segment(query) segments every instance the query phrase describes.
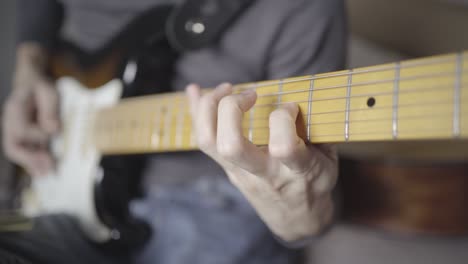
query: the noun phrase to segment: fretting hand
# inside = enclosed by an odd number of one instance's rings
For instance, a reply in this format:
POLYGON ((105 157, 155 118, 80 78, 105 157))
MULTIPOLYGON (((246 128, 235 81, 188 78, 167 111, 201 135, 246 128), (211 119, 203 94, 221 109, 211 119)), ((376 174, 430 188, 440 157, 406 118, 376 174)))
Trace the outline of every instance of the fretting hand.
POLYGON ((333 207, 331 192, 335 184, 337 176, 337 155, 332 146, 324 145, 320 146, 306 145, 302 139, 297 135, 296 122, 299 109, 297 104, 285 104, 270 114, 269 127, 270 136, 268 147, 257 147, 244 137, 242 131, 242 119, 245 113, 256 103, 256 92, 248 90, 239 94, 232 94, 233 90, 232 86, 228 84, 222 84, 213 91, 202 95, 198 86, 194 85, 187 86, 187 90, 197 142, 201 150, 220 164, 226 172, 230 180, 246 197, 264 221, 276 235, 286 241, 297 241, 319 233, 326 225, 330 224, 333 213, 333 207))

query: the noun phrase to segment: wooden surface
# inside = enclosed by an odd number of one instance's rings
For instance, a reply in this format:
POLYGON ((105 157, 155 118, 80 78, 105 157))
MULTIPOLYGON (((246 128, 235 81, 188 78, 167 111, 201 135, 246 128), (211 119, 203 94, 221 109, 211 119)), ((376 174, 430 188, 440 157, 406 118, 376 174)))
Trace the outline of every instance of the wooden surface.
POLYGON ((462 163, 392 163, 368 161, 353 162, 343 159, 341 163, 341 178, 340 176, 343 215, 344 219, 355 223, 367 225, 403 234, 414 233, 420 233, 438 235, 457 235, 468 234, 468 211, 465 207, 468 203, 468 163, 462 163))
MULTIPOLYGON (((302 132, 311 143, 407 140, 436 140, 468 138, 468 66, 468 52, 446 55, 332 73, 237 85, 236 92, 254 88, 259 96, 254 107, 246 113, 243 121, 244 133, 247 138, 257 145, 264 145, 268 143, 268 115, 284 103, 297 102, 301 111, 299 119, 304 125, 302 132), (375 106, 368 106, 369 99, 375 100, 375 106)), ((191 121, 185 96, 181 92, 126 99, 122 100, 120 104, 97 113, 95 129, 95 143, 101 151, 108 154, 177 151, 197 148, 191 134, 191 121)))

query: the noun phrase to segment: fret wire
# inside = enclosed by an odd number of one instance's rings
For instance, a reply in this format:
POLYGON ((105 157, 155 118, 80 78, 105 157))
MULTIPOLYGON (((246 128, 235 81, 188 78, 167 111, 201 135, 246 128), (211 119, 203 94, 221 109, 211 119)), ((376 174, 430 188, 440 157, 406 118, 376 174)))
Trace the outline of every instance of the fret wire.
POLYGON ((461 132, 460 129, 461 126, 460 121, 461 96, 462 75, 463 67, 463 52, 462 54, 461 52, 457 54, 456 59, 456 72, 455 77, 454 94, 454 98, 453 121, 453 133, 454 137, 459 137, 461 132))
MULTIPOLYGON (((418 119, 423 120, 424 118, 431 119, 446 119, 447 116, 451 115, 451 111, 449 114, 448 112, 444 114, 421 115, 405 116, 399 119, 404 120, 416 120, 418 119)), ((349 122, 350 124, 357 123, 375 122, 392 121, 392 118, 375 118, 373 119, 362 119, 350 120, 349 122)), ((327 122, 321 122, 311 123, 311 124, 307 126, 333 125, 331 124, 341 124, 344 122, 340 121, 329 121, 327 122)), ((267 129, 270 127, 266 126, 256 126, 258 127, 253 127, 253 129, 267 129)), ((244 130, 247 127, 243 127, 244 130)))
POLYGON ((349 139, 349 124, 350 110, 349 112, 350 106, 351 89, 352 79, 352 70, 350 70, 350 74, 348 76, 348 85, 346 94, 347 94, 346 104, 345 121, 345 126, 344 131, 345 135, 345 140, 348 141, 349 139))
MULTIPOLYGON (((438 128, 439 129, 431 129, 430 131, 423 129, 417 129, 405 130, 404 133, 409 134, 420 133, 428 135, 431 134, 443 133, 447 132, 447 130, 438 128)), ((382 136, 387 135, 391 138, 391 134, 387 132, 389 131, 387 130, 381 130, 383 131, 363 132, 350 133, 350 136, 374 135, 380 135, 382 136)), ((315 134, 311 136, 312 140, 314 139, 312 138, 325 137, 341 137, 344 135, 341 133, 332 133, 328 134, 315 134)), ((116 146, 114 145, 113 145, 109 147, 103 147, 102 149, 112 150, 112 148, 116 146)), ((440 136, 442 135, 434 135, 434 139, 440 136)), ((341 140, 337 140, 337 142, 341 142, 341 140)), ((262 140, 260 138, 258 141, 262 140)), ((178 149, 176 148, 171 148, 174 149, 178 149)), ((266 133, 263 135, 267 135, 266 133)))
MULTIPOLYGON (((393 91, 389 92, 373 93, 365 94, 361 94, 350 96, 336 97, 332 97, 313 100, 313 102, 329 101, 340 100, 351 98, 367 97, 372 96, 378 96, 393 95, 393 91)), ((428 88, 412 89, 408 89, 404 91, 400 91, 399 94, 405 94, 418 92, 437 91, 441 89, 442 88, 447 88, 447 86, 445 85, 438 85, 440 86, 435 86, 428 88)), ((256 105, 253 107, 268 107, 280 105, 277 103, 272 103, 270 104, 262 104, 256 105)), ((308 103, 307 99, 302 101, 299 101, 283 102, 279 104, 294 103, 308 103)))
MULTIPOLYGON (((436 129, 429 131, 422 129, 416 129, 414 130, 405 130, 404 132, 409 134, 410 133, 418 133, 425 132, 421 134, 426 134, 446 132, 448 130, 444 129, 436 129)), ((387 135, 391 137, 391 134, 387 131, 381 130, 383 131, 369 132, 350 133, 350 136, 375 135, 387 135)), ((321 134, 315 135, 317 134, 312 135, 312 140, 313 138, 322 137, 343 137, 343 133, 339 133, 335 134, 321 134)), ((338 140, 335 142, 342 142, 342 140, 338 140)), ((433 137, 436 137, 440 135, 437 135, 433 137)))
MULTIPOLYGON (((303 81, 316 80, 337 77, 349 75, 349 71, 346 72, 338 72, 326 74, 313 75, 312 77, 297 78, 292 80, 285 79, 283 83, 285 84, 299 82, 303 81)), ((402 66, 402 69, 406 69, 420 66, 424 66, 438 64, 442 64, 447 62, 451 62, 451 58, 438 58, 436 59, 432 59, 431 61, 405 62, 405 66, 402 66)), ((384 71, 392 70, 395 68, 392 66, 379 65, 381 66, 373 66, 373 69, 353 69, 353 73, 354 75, 358 74, 373 73, 384 71)), ((274 85, 278 85, 278 81, 273 80, 271 81, 267 81, 259 83, 257 81, 257 89, 266 87, 274 85)), ((245 84, 239 84, 234 86, 236 86, 240 89, 247 89, 239 86, 247 85, 245 84)))
MULTIPOLYGON (((456 68, 455 77, 457 78, 455 81, 455 87, 451 85, 452 89, 454 89, 454 95, 451 101, 453 104, 453 113, 454 115, 453 120, 454 124, 453 125, 454 135, 457 129, 456 125, 458 122, 458 130, 460 130, 461 102, 461 90, 463 83, 462 77, 465 73, 462 66, 463 62, 463 55, 459 54, 461 58, 461 61, 456 61, 460 63, 456 68)), ((307 79, 312 81, 317 79, 326 78, 337 76, 336 74, 340 74, 344 76, 348 74, 348 79, 352 79, 352 76, 359 73, 360 70, 356 70, 356 73, 351 70, 347 73, 339 73, 331 74, 327 76, 314 76, 311 78, 303 78, 301 79, 297 78, 293 80, 280 80, 280 92, 276 95, 278 95, 278 102, 276 103, 270 104, 270 106, 279 105, 287 102, 282 102, 282 95, 292 93, 298 93, 302 91, 293 91, 291 92, 283 91, 283 84, 302 81, 307 79)), ((350 120, 349 116, 352 111, 357 111, 372 110, 365 108, 355 109, 351 109, 350 99, 354 97, 361 97, 368 96, 363 94, 359 95, 355 95, 351 96, 351 87, 359 85, 370 85, 371 82, 367 82, 367 84, 352 83, 352 81, 346 86, 347 90, 347 96, 343 98, 335 97, 327 98, 317 101, 323 101, 347 99, 347 108, 345 112, 348 116, 348 137, 353 134, 349 130, 349 125, 353 122, 361 121, 359 120, 350 120)), ((396 114, 393 111, 392 120, 393 122, 394 116, 398 117, 398 109, 403 107, 394 101, 399 101, 394 99, 393 102, 392 108, 397 109, 396 114)), ((400 66, 400 68, 409 68, 409 65, 429 65, 429 63, 422 61, 423 62, 418 61, 418 62, 409 64, 406 62, 404 66, 400 66)), ((433 89, 422 89, 414 89, 404 92, 409 93, 432 90, 433 89)), ((372 69, 374 70, 365 70, 361 73, 368 72, 372 72, 388 70, 392 68, 385 69, 385 66, 380 68, 380 70, 372 69)), ((398 80, 403 80, 399 78, 401 76, 396 76, 397 73, 395 73, 396 78, 393 80, 394 84, 393 95, 397 94, 395 91, 395 83, 398 80)), ((453 57, 441 60, 433 60, 431 64, 435 64, 436 61, 440 62, 443 61, 452 61, 453 57)), ((308 110, 307 115, 308 116, 316 115, 325 113, 314 113, 308 110)), ((322 88, 318 88, 313 90, 331 89, 335 89, 338 87, 326 87, 322 88)), ((308 127, 317 124, 312 122, 309 118, 307 123, 308 127)), ((425 75, 429 77, 441 76, 445 73, 440 73, 442 74, 425 75)), ((255 118, 251 115, 249 119, 249 123, 252 124, 255 118)), ((256 90, 262 85, 269 86, 263 82, 253 89, 256 90)), ((313 86, 309 89, 301 92, 307 92, 312 93, 313 86)), ((306 102, 309 102, 308 108, 313 101, 316 101, 309 98, 306 102)), ((414 76, 405 79, 415 79, 420 78, 420 76, 414 76)), ((370 95, 384 95, 388 93, 376 93, 374 94, 367 94, 370 95)), ((174 93, 167 95, 162 96, 171 98, 174 94, 174 93)), ((171 122, 169 119, 169 122, 165 122, 165 126, 171 122)), ((421 105, 427 104, 427 102, 422 103, 418 103, 421 105)), ((161 98, 159 94, 154 98, 161 98)), ((394 130, 392 126, 392 134, 398 134, 393 132, 394 130)), ((259 95, 259 97, 263 96, 269 96, 267 95, 259 95)), ((372 120, 361 120, 366 122, 372 120)), ((452 72, 446 74, 454 74, 452 70, 452 72)), ((250 125, 250 129, 252 129, 253 125, 250 125)), ((438 87, 447 87, 442 85, 438 87)), ((166 113, 170 116, 173 116, 169 113, 166 113)), ((312 136, 309 134, 308 139, 312 136)), ((179 94, 175 94, 175 96, 179 96, 179 94)), ((384 81, 377 81, 381 83, 384 81)), ((398 95, 400 92, 398 88, 398 95)), ((417 104, 411 104, 414 105, 419 105, 417 104)), ((343 112, 341 111, 335 111, 338 112, 343 112)), ((143 99, 148 99, 147 97, 143 99)), ((258 105, 259 107, 263 105, 258 105)), ((396 127, 398 128, 398 123, 396 127)), ((397 133, 399 131, 396 129, 397 133)), ((169 137, 170 142, 171 137, 169 137)), ((457 60, 460 60, 458 57, 457 60)), ((253 111, 256 109, 252 109, 253 111)), ((313 139, 314 135, 312 135, 313 139)))
MULTIPOLYGON (((453 100, 449 100, 451 101, 429 101, 421 103, 407 104, 399 104, 399 108, 420 106, 433 105, 443 105, 448 104, 452 105, 453 104, 453 100)), ((382 107, 378 107, 368 108, 369 107, 361 108, 350 108, 350 112, 357 111, 366 111, 379 110, 383 110, 391 108, 393 108, 393 106, 380 106, 382 107)), ((345 110, 338 110, 334 111, 330 111, 311 113, 310 116, 322 115, 331 114, 343 113, 345 110)), ((265 118, 254 118, 254 121, 263 120, 265 120, 265 118)), ((308 114, 302 114, 305 118, 308 114)), ((88 121, 91 122, 91 118, 89 118, 88 121)))
MULTIPOLYGON (((410 107, 424 106, 431 105, 452 105, 453 101, 451 100, 449 101, 434 101, 421 103, 413 104, 401 104, 399 105, 399 109, 410 107)), ((380 110, 393 109, 393 105, 391 106, 375 107, 371 108, 365 107, 367 108, 350 108, 350 112, 358 112, 367 111, 380 110)), ((335 111, 330 111, 320 112, 308 114, 302 114, 303 117, 306 118, 313 116, 332 114, 338 114, 343 113, 346 111, 344 110, 337 110, 335 111)), ((262 117, 261 117, 257 118, 256 118, 252 121, 262 121, 266 119, 262 117)))
POLYGON ((278 90, 279 91, 277 95, 278 96, 278 100, 277 101, 279 105, 282 101, 281 99, 283 91, 283 79, 282 79, 279 81, 278 90))
POLYGON ((150 120, 155 123, 154 124, 153 128, 153 132, 151 136, 151 146, 154 148, 158 148, 160 147, 161 135, 161 105, 159 101, 155 106, 156 110, 154 113, 154 120, 150 120))
MULTIPOLYGON (((433 118, 433 117, 441 119, 444 118, 444 119, 452 114, 451 110, 450 112, 446 112, 446 114, 438 114, 422 115, 404 116, 399 119, 402 120, 413 119, 424 118, 433 118)), ((376 118, 372 119, 356 119, 354 120, 350 119, 350 124, 355 123, 365 122, 386 121, 392 121, 392 118, 376 118)), ((341 124, 344 122, 340 121, 331 121, 329 122, 322 122, 312 123, 309 125, 320 125, 337 124, 341 124)), ((265 126, 253 127, 253 129, 266 129, 269 127, 265 126)), ((189 127, 182 132, 186 133, 190 132, 191 128, 192 127, 189 127)), ((248 129, 248 126, 244 127, 242 128, 244 129, 248 129)), ((447 104, 451 104, 453 102, 447 102, 447 104)), ((468 111, 464 112, 461 113, 467 113, 468 115, 468 111)), ((422 105, 427 105, 425 104, 419 104, 422 105)), ((343 112, 345 111, 340 111, 343 112)))
MULTIPOLYGON (((156 100, 167 97, 169 97, 169 94, 156 94, 158 95, 141 96, 137 97, 125 98, 120 101, 118 105, 124 105, 130 103, 134 103, 139 101, 156 100)), ((400 82, 405 81, 415 80, 425 78, 432 78, 448 76, 453 76, 454 72, 450 71, 436 74, 427 74, 409 77, 404 78, 400 78, 400 82)), ((367 82, 356 83, 350 86, 352 87, 357 86, 364 86, 376 84, 380 84, 390 82, 394 82, 394 79, 386 79, 388 80, 383 80, 367 82)), ((315 88, 316 92, 325 90, 329 90, 342 88, 346 88, 348 85, 337 85, 333 86, 329 86, 320 88, 315 88)), ((289 92, 283 92, 282 95, 289 94, 305 92, 309 92, 309 89, 300 90, 289 92)), ((260 97, 277 96, 279 93, 272 93, 268 94, 261 94, 257 96, 260 97)), ((183 93, 179 92, 173 92, 175 93, 170 93, 170 95, 182 97, 185 97, 183 93)), ((288 83, 299 82, 299 80, 296 80, 288 82, 285 79, 283 83, 288 83)), ((316 80, 313 78, 305 78, 300 81, 316 80)), ((468 74, 468 70, 460 72, 463 75, 468 74)), ((205 92, 211 88, 207 88, 202 90, 206 91, 205 92)), ((261 86, 255 83, 256 87, 261 86)), ((405 67, 400 67, 401 70, 405 67)), ((391 68, 385 69, 390 70, 391 68)))
POLYGON ((399 94, 400 74, 400 70, 401 66, 399 62, 398 61, 395 65, 395 78, 394 82, 393 103, 393 111, 392 116, 393 114, 392 127, 392 133, 393 139, 396 139, 398 135, 398 112, 399 94))
MULTIPOLYGON (((337 73, 321 74, 319 76, 315 75, 310 77, 296 78, 293 80, 284 79, 283 84, 293 83, 297 82, 315 80, 329 78, 343 76, 350 74, 349 72, 341 72, 337 73)), ((440 58, 436 59, 431 59, 428 63, 427 61, 409 62, 406 61, 404 67, 402 64, 401 69, 406 69, 415 67, 419 66, 423 66, 446 63, 452 60, 449 58, 440 58)), ((128 102, 135 101, 150 99, 150 97, 157 98, 167 97, 174 96, 182 96, 183 92, 174 92, 170 93, 166 93, 154 95, 144 96, 131 97, 122 99, 119 104, 128 102)), ((395 66, 388 66, 382 65, 380 66, 373 66, 373 69, 365 68, 367 69, 354 69, 352 74, 356 75, 357 74, 372 73, 393 70, 395 66)), ((273 85, 277 85, 279 81, 273 80, 272 81, 260 82, 256 82, 256 91, 260 88, 267 87, 273 85)), ((240 84, 234 85, 234 88, 242 90, 247 88, 241 87, 248 84, 248 83, 244 84, 240 84)), ((202 89, 203 91, 208 89, 202 89)))
POLYGON ((185 117, 185 111, 184 107, 183 102, 184 101, 180 100, 178 102, 178 113, 176 123, 176 145, 180 147, 182 145, 182 141, 183 137, 180 133, 181 128, 183 132, 183 126, 185 125, 184 121, 185 117))
MULTIPOLYGON (((250 142, 253 142, 253 132, 252 130, 254 118, 255 109, 253 106, 249 111, 249 125, 248 138, 250 142)), ((254 83, 253 88, 254 89, 256 89, 256 85, 254 83)))
MULTIPOLYGON (((454 102, 450 101, 428 101, 430 102, 425 102, 413 104, 400 104, 399 107, 400 109, 408 107, 426 106, 429 105, 450 105, 454 102)), ((354 111, 363 111, 382 110, 389 109, 393 107, 394 106, 386 106, 388 107, 370 108, 356 108, 348 110, 351 112, 354 111)), ((338 111, 331 111, 325 112, 311 113, 310 116, 327 114, 342 113, 346 111, 344 110, 340 110, 338 111)), ((263 120, 265 120, 265 118, 255 118, 254 121, 263 120)), ((188 127, 188 129, 184 129, 184 132, 191 129, 191 127, 188 127)), ((306 117, 309 114, 307 114, 302 115, 306 117)), ((355 122, 352 120, 350 120, 350 122, 355 122)), ((98 133, 104 132, 100 130, 100 132, 98 133)), ((316 123, 310 123, 313 124, 318 124, 316 123)), ((342 122, 338 122, 336 123, 340 123, 342 122)))
POLYGON ((166 147, 170 147, 171 129, 171 123, 172 119, 171 117, 172 111, 172 107, 169 107, 169 105, 167 101, 163 103, 165 103, 165 108, 164 106, 165 112, 164 131, 164 138, 163 142, 165 146, 166 147))
MULTIPOLYGON (((425 130, 427 129, 415 130, 417 129, 411 130, 407 130, 403 131, 406 133, 415 132, 427 132, 427 134, 434 133, 443 132, 447 132, 447 128, 435 128, 437 129, 425 130)), ((381 130, 383 131, 374 132, 368 132, 350 133, 350 136, 356 135, 375 134, 379 133, 384 134, 391 136, 391 133, 388 133, 388 130, 381 130)), ((343 136, 343 133, 338 133, 336 134, 315 134, 311 136, 311 138, 321 136, 343 136)), ((270 129, 267 127, 258 127, 257 130, 262 131, 266 131, 270 129)), ((115 147, 114 143, 110 148, 115 147)), ((445 117, 440 117, 440 119, 445 119, 445 117)), ((120 143, 123 141, 119 141, 116 143, 120 143)), ((312 124, 313 127, 316 124, 312 124)), ((263 133, 264 136, 267 133, 263 133)), ((429 114, 427 117, 430 118, 429 114)), ((389 120, 391 119, 386 119, 389 120)))
MULTIPOLYGON (((444 72, 436 74, 426 74, 415 76, 403 78, 398 79, 401 81, 407 81, 416 80, 424 78, 434 78, 447 76, 451 76, 455 73, 449 70, 448 72, 444 72)), ((395 79, 388 79, 384 80, 354 83, 350 87, 361 86, 365 86, 379 84, 390 83, 394 83, 395 79)), ((328 86, 320 88, 315 88, 315 92, 332 90, 337 89, 347 88, 349 86, 346 84, 344 85, 340 85, 328 86)), ((293 94, 298 93, 308 92, 310 89, 304 89, 300 90, 283 92, 281 95, 293 94)), ((269 93, 271 94, 261 94, 257 97, 266 97, 277 96, 281 93, 269 93)))
MULTIPOLYGON (((452 114, 451 111, 444 114, 419 115, 409 116, 405 116, 401 118, 400 119, 400 120, 404 120, 425 119, 425 118, 434 120, 435 119, 446 119, 446 117, 452 114)), ((392 118, 374 118, 372 119, 356 119, 354 120, 350 119, 349 122, 350 124, 355 123, 375 122, 382 121, 392 121, 392 118)), ((341 124, 344 122, 340 121, 331 121, 329 122, 321 122, 311 123, 310 126, 317 126, 335 124, 341 124)), ((256 127, 251 128, 253 129, 269 129, 269 127, 267 126, 258 126, 256 127)), ((183 130, 183 133, 188 133, 191 131, 191 127, 188 128, 183 130)), ((248 126, 246 126, 241 127, 244 129, 248 129, 248 126)), ((468 114, 468 110, 467 112, 462 112, 468 114)), ((341 136, 344 134, 340 134, 341 136)))
POLYGON ((314 87, 314 80, 310 80, 310 83, 308 99, 309 103, 308 101, 307 124, 307 140, 310 141, 310 135, 311 131, 310 126, 311 122, 310 118, 311 120, 312 103, 312 99, 314 87))

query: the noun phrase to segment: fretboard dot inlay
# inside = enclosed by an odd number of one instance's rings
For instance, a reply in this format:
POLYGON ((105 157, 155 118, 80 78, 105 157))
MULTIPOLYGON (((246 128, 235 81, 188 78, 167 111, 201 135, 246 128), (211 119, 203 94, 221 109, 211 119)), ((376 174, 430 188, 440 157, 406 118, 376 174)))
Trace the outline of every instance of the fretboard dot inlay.
POLYGON ((368 98, 367 102, 367 106, 370 108, 372 108, 376 103, 376 101, 374 97, 369 97, 371 98, 368 98))

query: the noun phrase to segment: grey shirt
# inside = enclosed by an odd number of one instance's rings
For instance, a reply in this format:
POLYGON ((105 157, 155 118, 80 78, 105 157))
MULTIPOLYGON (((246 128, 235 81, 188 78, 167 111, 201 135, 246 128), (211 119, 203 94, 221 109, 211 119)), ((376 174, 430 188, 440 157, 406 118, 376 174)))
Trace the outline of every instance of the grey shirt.
MULTIPOLYGON (((241 194, 228 181, 223 171, 216 163, 200 152, 154 155, 145 172, 144 185, 147 191, 147 197, 132 204, 133 211, 150 222, 155 230, 155 235, 137 258, 139 263, 201 263, 205 264, 240 263, 292 263, 295 252, 285 248, 278 243, 241 194)), ((344 66, 346 32, 343 1, 339 0, 258 0, 247 9, 225 33, 219 42, 200 50, 183 54, 177 63, 173 89, 180 90, 191 81, 205 87, 211 87, 226 81, 237 83, 318 73, 340 69, 344 66)), ((61 31, 63 37, 88 50, 95 50, 140 12, 152 6, 169 1, 157 0, 110 1, 106 0, 63 0, 65 8, 65 17, 61 31)))

